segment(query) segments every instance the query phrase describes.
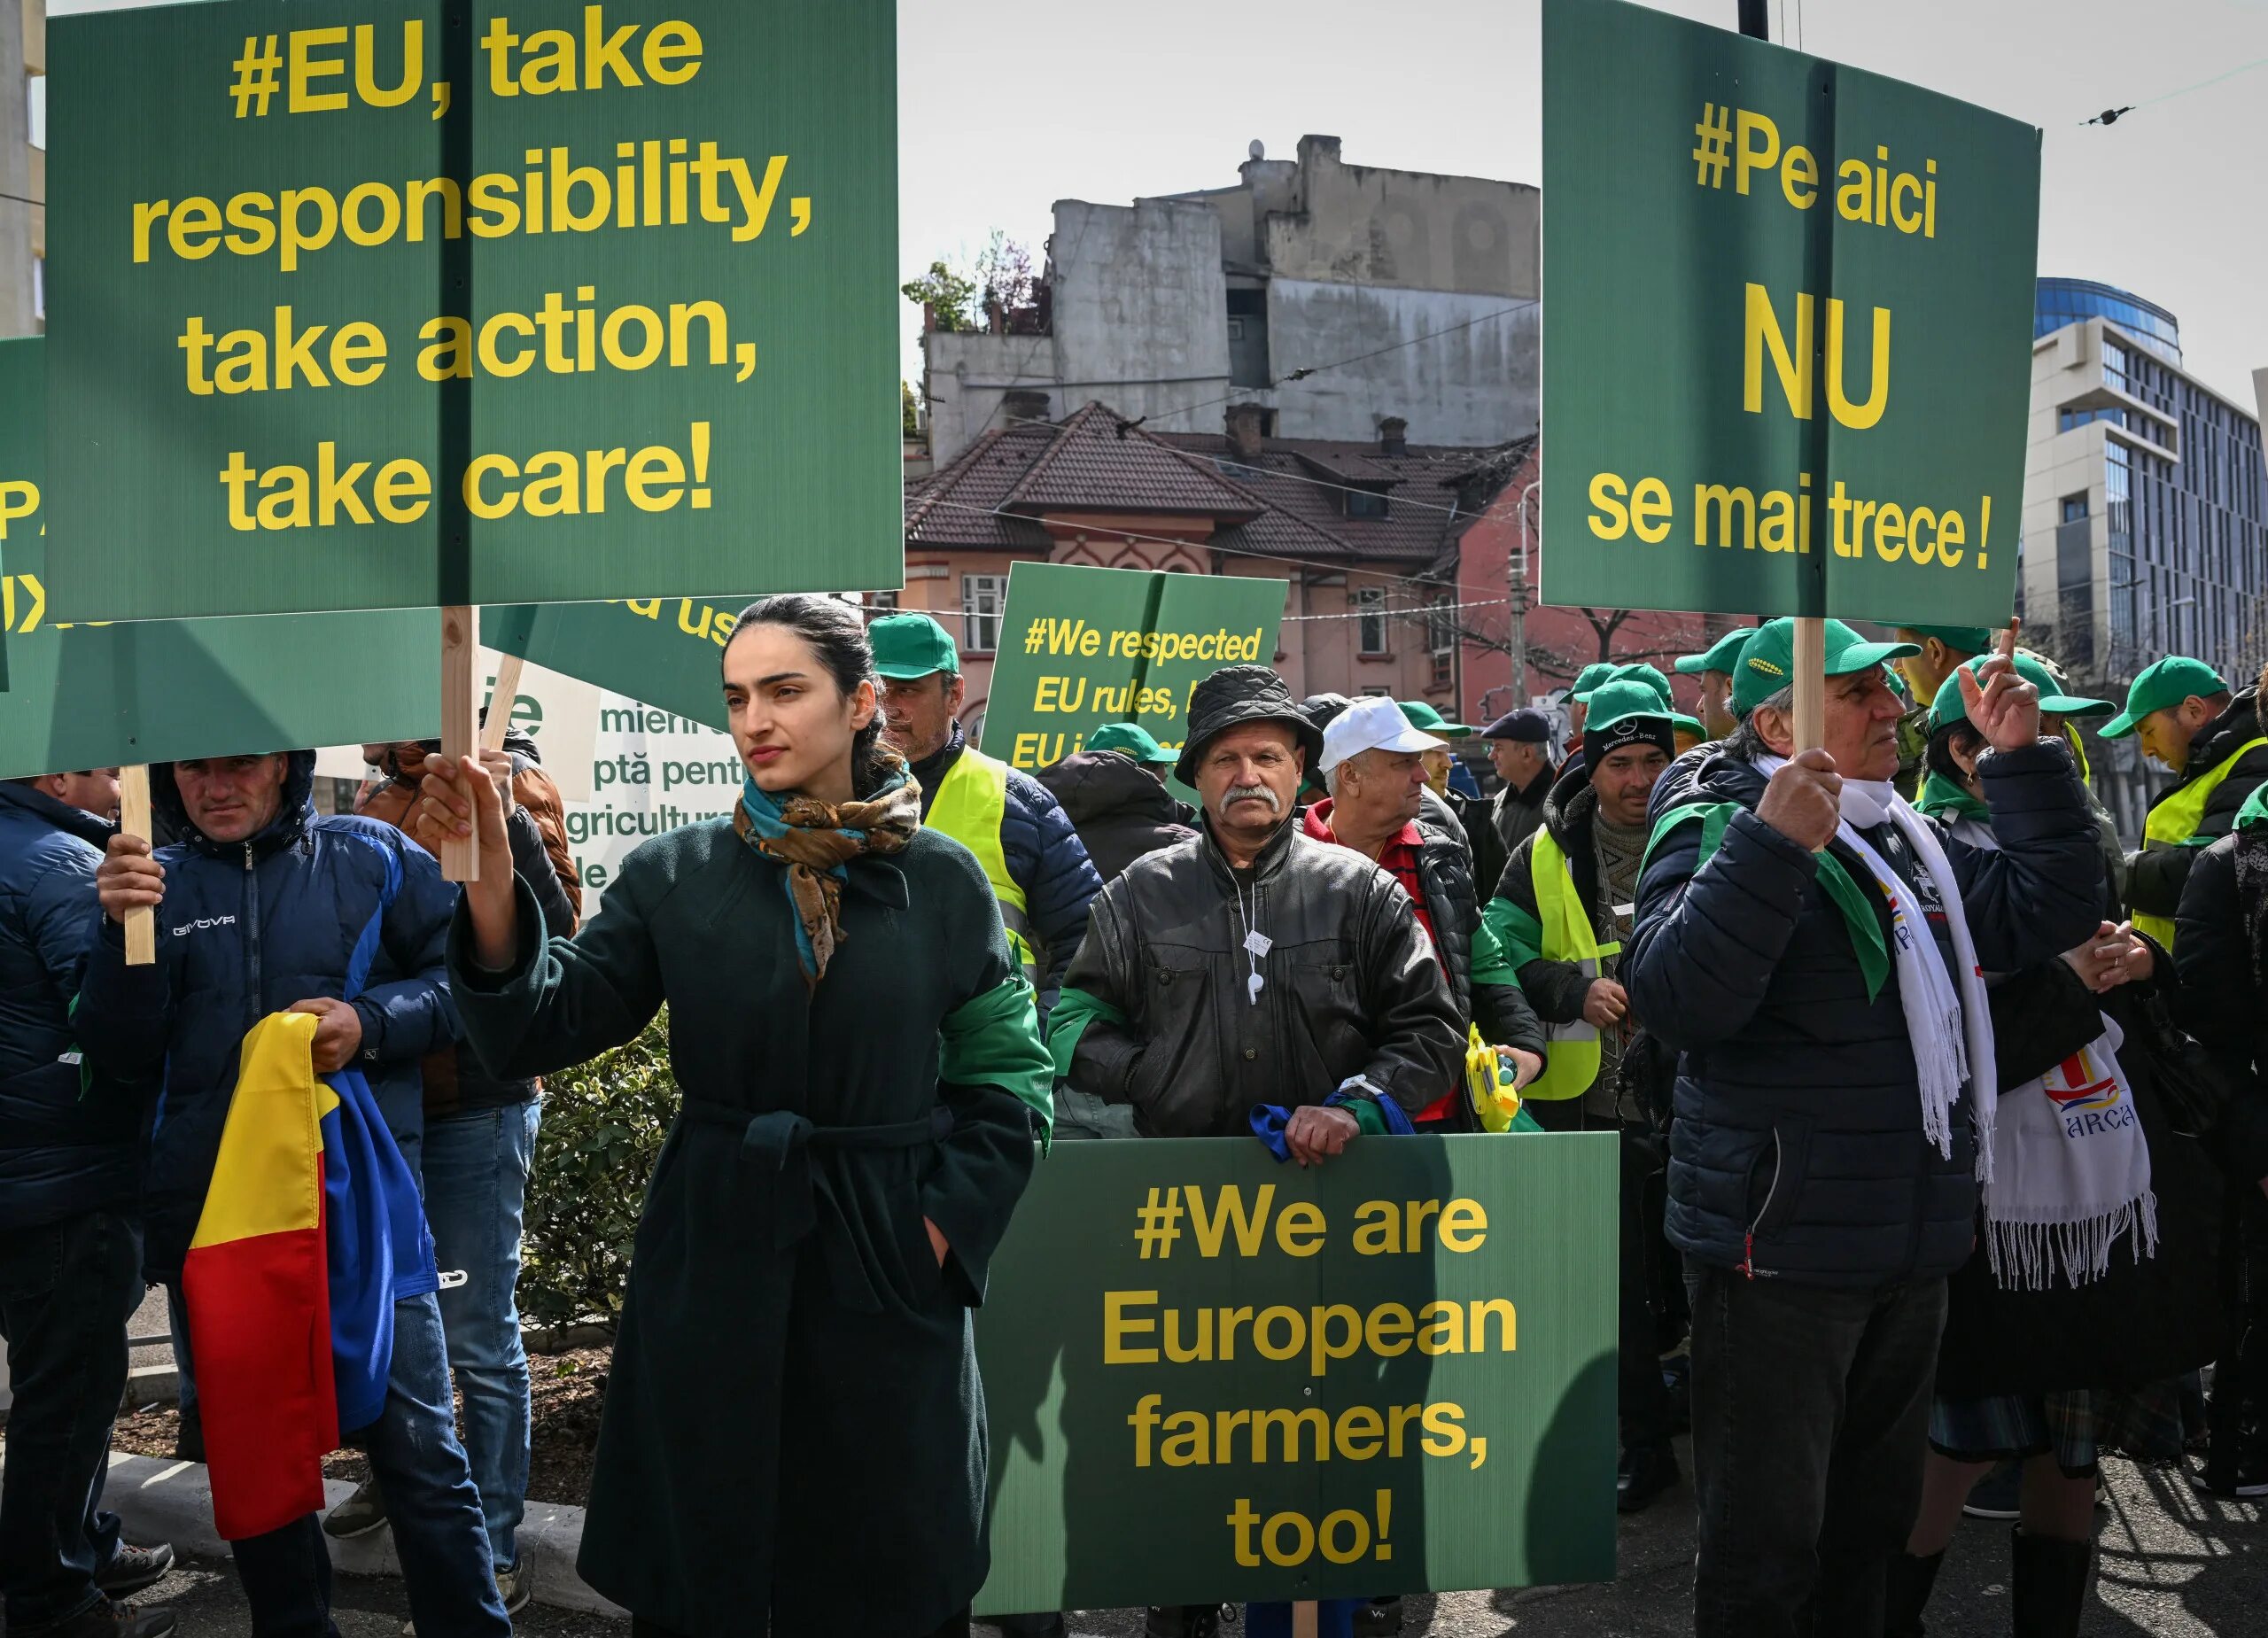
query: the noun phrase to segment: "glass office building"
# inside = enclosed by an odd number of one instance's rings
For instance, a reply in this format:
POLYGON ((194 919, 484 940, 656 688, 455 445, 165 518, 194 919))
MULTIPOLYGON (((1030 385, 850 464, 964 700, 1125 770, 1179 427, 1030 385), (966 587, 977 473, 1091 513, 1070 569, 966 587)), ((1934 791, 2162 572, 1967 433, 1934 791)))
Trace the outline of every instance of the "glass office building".
MULTIPOLYGON (((2039 279, 2036 306, 2031 415, 2018 608, 2085 690, 2120 697, 2134 672, 2167 652, 2186 653, 2211 663, 2236 687, 2249 687, 2268 660, 2268 489, 2259 423, 2251 414, 2186 373, 2175 315, 2140 297, 2090 280, 2039 279)), ((2111 803, 2123 826, 2138 835, 2147 793, 2146 773, 2128 743, 2105 759, 2120 799, 2111 803)))

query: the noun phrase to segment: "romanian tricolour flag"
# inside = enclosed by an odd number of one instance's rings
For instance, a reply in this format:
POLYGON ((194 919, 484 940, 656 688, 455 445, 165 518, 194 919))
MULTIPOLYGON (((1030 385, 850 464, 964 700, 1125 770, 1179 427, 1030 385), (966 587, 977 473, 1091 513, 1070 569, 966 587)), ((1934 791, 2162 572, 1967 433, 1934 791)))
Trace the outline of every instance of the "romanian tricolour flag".
POLYGON ((432 1254, 415 1184, 364 1079, 353 1071, 318 1077, 310 1057, 317 1016, 284 1013, 265 1018, 248 1034, 213 1177, 183 1271, 190 1343, 219 1534, 234 1541, 266 1533, 323 1507, 322 1458, 339 1445, 340 1435, 376 1423, 383 1408, 392 1350, 394 1298, 435 1288, 432 1254))

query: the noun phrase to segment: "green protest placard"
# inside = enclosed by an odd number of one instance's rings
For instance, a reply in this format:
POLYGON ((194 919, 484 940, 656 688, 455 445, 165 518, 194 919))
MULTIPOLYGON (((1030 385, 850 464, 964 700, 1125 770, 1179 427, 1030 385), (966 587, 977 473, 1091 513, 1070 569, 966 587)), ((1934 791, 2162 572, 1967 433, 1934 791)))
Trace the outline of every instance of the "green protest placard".
POLYGON ((1615 1554, 1617 1160, 1612 1135, 1367 1138, 1314 1171, 1278 1163, 1251 1139, 1062 1143, 1041 1163, 992 1267, 976 1329, 991 1432, 993 1572, 975 1606, 979 1613, 1245 1600, 1296 1600, 1612 1579, 1615 1554))
POLYGON ((492 648, 646 703, 687 722, 721 730, 727 727, 721 687, 721 651, 740 611, 756 599, 752 595, 711 598, 639 599, 608 602, 507 606, 482 609, 481 640, 492 648))
POLYGON ((439 622, 431 609, 93 625, 60 624, 51 617, 52 543, 42 530, 43 340, 0 341, 0 608, 14 664, 11 688, 0 696, 0 779, 120 764, 421 737, 439 722, 439 622))
POLYGON ((890 0, 524 0, 477 10, 465 0, 375 5, 308 0, 288 6, 182 5, 57 18, 50 28, 56 102, 49 230, 55 265, 74 269, 52 297, 51 527, 62 547, 49 594, 65 617, 133 618, 592 599, 743 586, 784 590, 895 584, 901 557, 894 9, 890 0))
POLYGON ((1999 626, 2011 612, 2027 428, 2040 156, 2039 130, 1942 95, 1617 0, 1548 0, 1544 11, 1544 406, 1554 477, 1544 491, 1544 597, 1556 604, 1836 616, 1999 626))
POLYGON ((1226 664, 1273 664, 1288 582, 1279 579, 1207 576, 1021 562, 1013 565, 983 727, 983 749, 1020 769, 1034 772, 1078 750, 1090 732, 1110 722, 1138 722, 1169 749, 1184 743, 1188 698, 1197 683, 1226 664))

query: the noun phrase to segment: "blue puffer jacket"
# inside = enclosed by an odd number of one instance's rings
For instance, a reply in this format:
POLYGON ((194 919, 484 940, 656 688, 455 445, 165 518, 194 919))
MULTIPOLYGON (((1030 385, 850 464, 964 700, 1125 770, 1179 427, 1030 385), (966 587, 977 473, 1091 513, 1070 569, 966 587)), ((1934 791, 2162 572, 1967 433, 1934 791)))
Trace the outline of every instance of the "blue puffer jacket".
POLYGON ((0 782, 0 1230, 42 1226, 82 1212, 131 1204, 139 1188, 141 1098, 108 1077, 82 1076, 70 1015, 99 918, 92 881, 112 827, 26 786, 0 782))
POLYGON ((259 1018, 314 998, 351 999, 363 1026, 360 1065, 413 1172, 417 1168, 423 1133, 421 1056, 452 1044, 460 1033, 444 970, 445 941, 456 896, 431 855, 392 827, 361 818, 316 816, 310 800, 314 756, 293 753, 280 817, 248 843, 214 844, 189 826, 168 765, 152 766, 152 806, 186 842, 158 850, 167 873, 154 966, 126 966, 121 928, 105 920, 86 973, 76 1022, 90 1063, 128 1079, 163 1070, 164 1082, 147 1176, 145 1266, 153 1277, 175 1278, 204 1201, 235 1082, 241 1041, 259 1018))
MULTIPOLYGON (((1046 964, 1037 982, 1042 1022, 1052 1010, 1066 973, 1084 936, 1091 904, 1103 885, 1071 820, 1052 792, 1028 773, 1010 768, 1000 844, 1010 877, 1026 894, 1028 917, 1045 947, 1046 964)), ((909 770, 922 788, 922 814, 926 822, 935 793, 967 745, 965 733, 957 724, 945 748, 909 770)))
MULTIPOLYGON (((1713 754, 1685 789, 1656 794, 1656 819, 1677 801, 1737 803, 1716 854, 1697 869, 1701 827, 1685 823, 1658 843, 1640 879, 1635 932, 1619 971, 1645 1029, 1679 1051, 1666 1226, 1670 1240, 1704 1262, 1799 1283, 1860 1288, 1951 1274, 1970 1254, 1976 1199, 1973 1145, 1961 1118, 1950 1160, 1922 1137, 1917 1078, 1894 970, 1871 1002, 1847 927, 1816 881, 1817 859, 1754 817, 1767 781, 1751 764, 1713 754)), ((1982 773, 1999 853, 1945 844, 1982 964, 1990 971, 2012 971, 2051 959, 2098 927, 2103 872, 2095 830, 2067 749, 2044 741, 1984 759, 1982 773)), ((1831 850, 1862 889, 1872 879, 1857 855, 1838 843, 1831 850)), ((1868 900, 1890 938, 1886 901, 1869 891, 1868 900)))

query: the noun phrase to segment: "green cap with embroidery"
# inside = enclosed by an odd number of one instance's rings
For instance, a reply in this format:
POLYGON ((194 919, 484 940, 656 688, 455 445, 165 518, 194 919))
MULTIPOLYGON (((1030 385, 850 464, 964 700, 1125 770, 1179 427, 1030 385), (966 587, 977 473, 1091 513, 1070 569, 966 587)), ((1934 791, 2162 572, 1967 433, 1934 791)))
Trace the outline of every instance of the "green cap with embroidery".
MULTIPOLYGON (((1757 706, 1794 681, 1795 618, 1785 616, 1765 624, 1750 635, 1734 674, 1733 702, 1736 716, 1744 717, 1757 706)), ((1841 620, 1823 619, 1824 674, 1831 678, 1860 672, 1919 652, 1911 643, 1869 641, 1841 620)))
POLYGON ((2117 739, 2134 734, 2142 718, 2159 710, 2179 705, 2191 696, 2208 698, 2230 692, 2228 684, 2206 663, 2185 656, 2168 655, 2144 670, 2132 683, 2125 709, 2099 731, 2099 738, 2117 739))
POLYGON ((959 657, 955 641, 941 625, 927 614, 910 612, 885 616, 868 625, 868 635, 878 673, 886 679, 913 680, 941 672, 957 676, 960 673, 959 657))
POLYGON ((1753 628, 1744 627, 1727 633, 1704 652, 1680 656, 1674 661, 1674 669, 1681 674, 1692 675, 1706 672, 1717 672, 1730 675, 1734 671, 1740 655, 1747 641, 1753 634, 1753 628))
POLYGON ((1115 751, 1127 756, 1137 762, 1171 765, 1177 761, 1177 752, 1164 749, 1148 731, 1135 724, 1117 723, 1098 727, 1084 741, 1084 749, 1088 751, 1115 751))

